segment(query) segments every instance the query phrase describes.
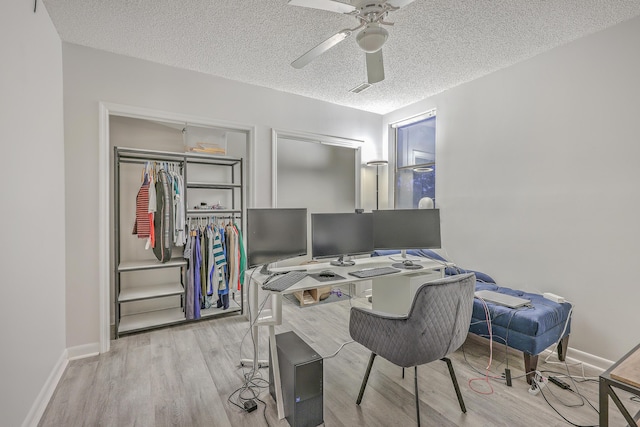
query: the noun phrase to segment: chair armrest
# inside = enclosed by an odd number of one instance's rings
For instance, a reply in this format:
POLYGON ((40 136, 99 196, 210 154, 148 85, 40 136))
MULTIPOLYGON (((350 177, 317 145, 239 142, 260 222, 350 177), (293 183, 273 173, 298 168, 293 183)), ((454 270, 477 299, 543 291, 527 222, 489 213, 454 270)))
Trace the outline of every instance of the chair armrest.
POLYGON ((373 352, 400 366, 413 366, 415 341, 415 331, 408 326, 408 316, 398 316, 387 313, 376 312, 372 310, 352 307, 350 314, 349 331, 353 339, 373 352))

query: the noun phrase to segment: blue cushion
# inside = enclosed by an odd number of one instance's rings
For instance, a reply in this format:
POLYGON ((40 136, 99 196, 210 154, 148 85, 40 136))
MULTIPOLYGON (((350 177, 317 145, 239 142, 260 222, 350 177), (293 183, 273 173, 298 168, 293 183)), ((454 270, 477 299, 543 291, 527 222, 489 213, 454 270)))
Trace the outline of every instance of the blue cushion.
MULTIPOLYGON (((490 290, 524 298, 531 300, 532 307, 526 307, 515 309, 488 303, 488 307, 492 321, 492 333, 494 341, 533 355, 537 355, 559 340, 564 330, 564 337, 570 333, 570 322, 565 326, 571 307, 569 303, 558 304, 545 298, 541 295, 498 286, 493 278, 484 273, 455 266, 446 268, 445 274, 449 276, 471 272, 476 274, 476 290, 490 290)), ((472 318, 469 332, 489 338, 484 306, 480 300, 474 299, 472 318)), ((441 261, 447 261, 442 257, 430 249, 406 250, 408 255, 430 258, 441 261)), ((401 253, 397 250, 377 250, 371 256, 387 256, 401 253)))
POLYGON ((453 275, 469 273, 473 273, 476 275, 476 279, 477 283, 481 283, 494 284, 496 283, 494 279, 490 276, 484 273, 478 271, 472 270, 463 269, 458 267, 446 267, 445 274, 449 276, 453 275))
MULTIPOLYGON (((445 268, 445 275, 450 276, 459 274, 472 273, 476 273, 476 279, 481 282, 492 283, 496 283, 494 279, 487 274, 473 270, 462 269, 456 266, 445 268)), ((434 251, 427 249, 413 249, 406 251, 407 255, 429 258, 445 262, 448 261, 434 251)), ((388 256, 398 254, 402 251, 396 250, 377 250, 372 253, 372 256, 388 256)))
MULTIPOLYGON (((531 300, 532 307, 524 307, 515 309, 493 304, 487 303, 491 319, 494 342, 505 343, 510 347, 535 355, 541 352, 558 341, 564 329, 571 307, 569 303, 558 304, 545 298, 541 295, 503 287, 491 284, 476 282, 476 290, 491 290, 531 300)), ((488 337, 488 332, 484 307, 481 301, 476 299, 473 306, 472 322, 470 328, 470 332, 483 336, 488 337)), ((564 334, 570 334, 570 320, 564 334)))

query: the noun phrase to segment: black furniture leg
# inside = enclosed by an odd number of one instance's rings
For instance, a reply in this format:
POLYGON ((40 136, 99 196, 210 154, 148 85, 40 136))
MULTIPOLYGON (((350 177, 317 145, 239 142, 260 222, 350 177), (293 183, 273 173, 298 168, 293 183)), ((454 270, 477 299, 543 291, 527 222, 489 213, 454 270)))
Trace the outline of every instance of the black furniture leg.
POLYGON ((369 361, 361 387, 356 403, 358 406, 361 402, 366 385, 368 380, 373 363, 374 360, 376 356, 376 354, 372 352, 369 361))
POLYGON ((526 380, 529 385, 533 384, 533 379, 535 375, 535 371, 537 370, 538 355, 532 355, 525 352, 523 354, 524 360, 524 364, 526 376, 526 380))
POLYGON ((450 359, 445 357, 445 358, 440 359, 447 363, 448 368, 454 387, 460 406, 461 409, 463 413, 466 413, 466 408, 459 387, 455 373, 451 362, 450 359))
POLYGON ((418 386, 418 379, 417 366, 415 366, 414 369, 414 376, 415 392, 416 410, 417 426, 420 427, 420 414, 419 405, 420 399, 419 401, 418 386))
POLYGON ((565 361, 568 348, 568 345, 569 335, 567 335, 564 337, 558 342, 557 347, 557 351, 558 359, 561 361, 565 361))

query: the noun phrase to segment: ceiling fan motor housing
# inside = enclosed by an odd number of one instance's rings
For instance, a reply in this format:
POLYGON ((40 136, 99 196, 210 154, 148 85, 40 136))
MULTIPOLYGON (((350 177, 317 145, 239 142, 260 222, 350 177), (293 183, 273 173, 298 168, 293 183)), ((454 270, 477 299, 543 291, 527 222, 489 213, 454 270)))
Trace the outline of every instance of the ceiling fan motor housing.
POLYGON ((387 9, 384 5, 385 1, 379 1, 363 0, 357 8, 358 10, 357 16, 363 24, 366 24, 365 28, 358 33, 356 37, 356 41, 362 50, 368 53, 374 53, 381 49, 388 37, 388 31, 379 25, 387 14, 387 9))

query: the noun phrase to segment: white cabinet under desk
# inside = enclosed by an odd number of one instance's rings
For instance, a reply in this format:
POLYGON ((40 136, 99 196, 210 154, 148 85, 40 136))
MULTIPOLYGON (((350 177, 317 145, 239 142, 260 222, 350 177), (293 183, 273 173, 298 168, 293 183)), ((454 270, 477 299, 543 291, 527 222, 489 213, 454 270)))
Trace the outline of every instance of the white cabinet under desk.
POLYGON ((418 288, 425 283, 439 279, 444 277, 444 270, 430 270, 422 269, 408 274, 389 276, 379 276, 374 279, 372 285, 372 309, 377 311, 394 314, 404 315, 409 312, 413 299, 418 288))

